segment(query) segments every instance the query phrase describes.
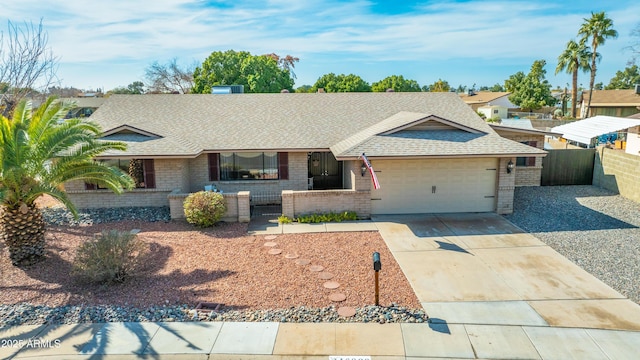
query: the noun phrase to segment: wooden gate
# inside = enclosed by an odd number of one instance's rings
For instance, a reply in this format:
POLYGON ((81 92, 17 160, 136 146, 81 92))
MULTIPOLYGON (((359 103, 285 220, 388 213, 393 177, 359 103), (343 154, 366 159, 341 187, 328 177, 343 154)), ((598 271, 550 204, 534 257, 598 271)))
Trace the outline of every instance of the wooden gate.
POLYGON ((595 154, 595 149, 556 149, 554 150, 548 150, 548 155, 543 158, 543 166, 541 178, 541 186, 568 185, 592 185, 595 154))

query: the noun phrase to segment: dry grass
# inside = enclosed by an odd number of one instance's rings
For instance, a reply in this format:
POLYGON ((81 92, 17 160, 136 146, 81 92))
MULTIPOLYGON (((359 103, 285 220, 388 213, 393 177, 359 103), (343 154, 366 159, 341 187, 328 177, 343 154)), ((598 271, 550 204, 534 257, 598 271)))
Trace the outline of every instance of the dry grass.
POLYGON ((223 303, 227 308, 248 309, 288 308, 295 306, 322 307, 331 305, 328 295, 335 292, 346 293, 347 300, 339 304, 358 307, 372 304, 374 277, 372 266, 372 252, 380 252, 382 260, 380 305, 389 305, 393 303, 417 309, 420 305, 408 282, 377 232, 294 234, 280 235, 274 240, 283 251, 281 255, 270 255, 263 236, 249 236, 246 232, 246 224, 226 224, 206 230, 201 230, 183 222, 153 223, 129 221, 83 227, 52 227, 47 230, 47 259, 27 269, 17 268, 11 265, 6 248, 0 249, 0 303, 9 304, 24 302, 53 306, 77 304, 96 305, 103 304, 145 307, 157 305, 171 305, 186 304, 192 307, 200 301, 223 303), (141 229, 139 237, 149 245, 152 253, 145 274, 124 284, 105 287, 82 284, 70 277, 71 264, 77 247, 96 233, 106 229, 130 230, 141 229), (294 260, 285 258, 286 253, 296 253, 335 275, 333 280, 342 284, 338 290, 324 289, 322 280, 306 266, 297 265, 294 260))

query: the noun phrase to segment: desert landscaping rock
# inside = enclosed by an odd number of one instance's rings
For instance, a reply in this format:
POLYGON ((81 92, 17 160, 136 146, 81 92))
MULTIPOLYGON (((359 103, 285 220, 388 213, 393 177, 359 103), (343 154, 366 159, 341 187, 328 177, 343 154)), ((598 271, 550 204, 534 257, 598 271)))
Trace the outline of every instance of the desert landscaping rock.
POLYGON ((316 272, 320 272, 324 270, 324 267, 320 265, 311 265, 309 268, 310 271, 316 272))
POLYGON ((265 242, 264 245, 266 247, 274 247, 278 245, 276 242, 265 242))
POLYGON ((318 275, 319 278, 323 280, 329 280, 333 278, 335 276, 332 273, 328 272, 320 272, 318 275))
POLYGON ((134 207, 112 208, 83 209, 79 211, 77 220, 71 213, 61 206, 54 207, 41 209, 44 221, 50 225, 86 226, 96 224, 121 221, 130 220, 139 220, 149 222, 169 222, 171 219, 169 207, 134 207))
POLYGON ((267 252, 272 255, 277 255, 282 253, 282 249, 274 248, 271 249, 267 252))
POLYGON ((345 300, 346 300, 346 295, 342 293, 334 293, 329 295, 329 299, 334 302, 341 302, 345 300))
POLYGON ((295 263, 299 265, 304 266, 309 264, 312 262, 308 259, 299 259, 295 260, 295 263))
POLYGON ((341 286, 340 285, 338 282, 334 281, 328 281, 323 284, 324 289, 325 288, 330 289, 336 289, 341 286))

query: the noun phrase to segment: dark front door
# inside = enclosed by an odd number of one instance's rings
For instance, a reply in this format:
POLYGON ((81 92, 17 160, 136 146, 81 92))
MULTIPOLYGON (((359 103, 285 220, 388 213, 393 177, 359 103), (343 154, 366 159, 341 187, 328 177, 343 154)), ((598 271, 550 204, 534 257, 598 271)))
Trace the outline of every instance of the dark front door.
POLYGON ((342 189, 342 162, 336 160, 332 153, 328 152, 313 152, 309 157, 308 161, 309 177, 313 177, 313 189, 317 190, 330 189, 342 189))

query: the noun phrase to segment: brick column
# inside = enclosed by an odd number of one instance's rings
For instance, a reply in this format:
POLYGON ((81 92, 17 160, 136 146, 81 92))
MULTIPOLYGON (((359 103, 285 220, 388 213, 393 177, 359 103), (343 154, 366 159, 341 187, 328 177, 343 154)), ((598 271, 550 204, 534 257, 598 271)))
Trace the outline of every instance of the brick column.
POLYGON ((496 214, 509 214, 513 213, 513 207, 516 173, 517 169, 515 166, 511 173, 507 173, 507 164, 510 160, 515 163, 515 159, 511 158, 501 158, 499 162, 498 173, 498 188, 497 195, 496 214))
POLYGON ((295 215, 294 210, 295 212, 294 205, 294 199, 293 190, 283 190, 282 193, 282 214, 287 217, 293 219, 295 215))
POLYGON ((171 219, 185 219, 184 211, 184 207, 183 203, 188 194, 180 193, 180 189, 177 189, 168 195, 171 219))
POLYGON ((251 217, 250 210, 250 191, 240 191, 237 196, 238 206, 238 222, 249 222, 251 217))

